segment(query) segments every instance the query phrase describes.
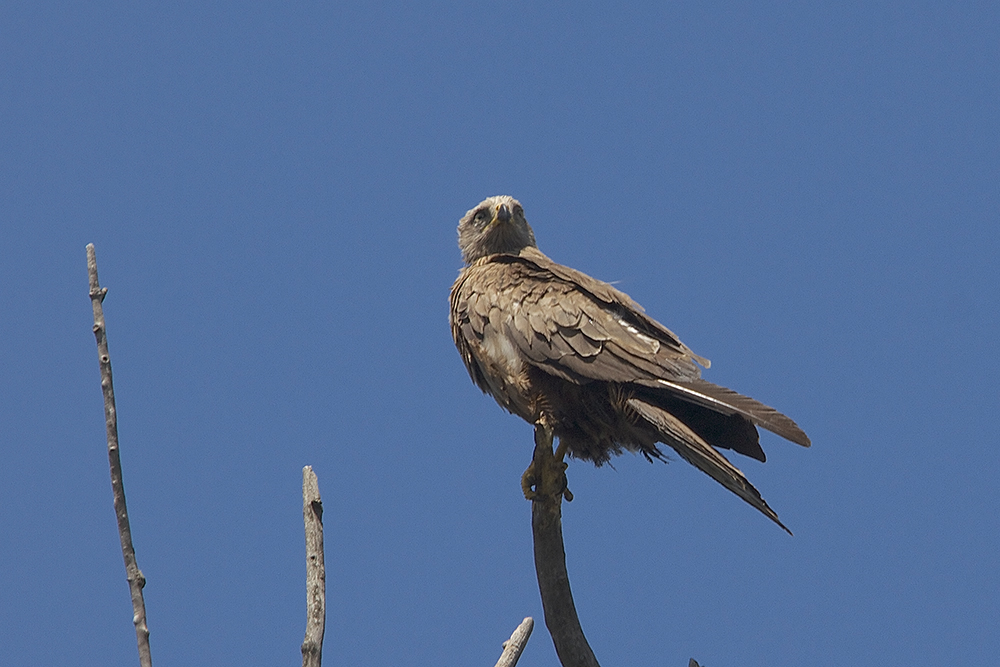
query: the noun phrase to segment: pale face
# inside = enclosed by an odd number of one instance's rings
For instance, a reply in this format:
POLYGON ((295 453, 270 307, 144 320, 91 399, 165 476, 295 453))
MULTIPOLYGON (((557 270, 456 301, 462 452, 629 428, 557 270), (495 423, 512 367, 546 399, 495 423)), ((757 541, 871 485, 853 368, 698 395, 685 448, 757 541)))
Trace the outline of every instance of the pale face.
POLYGON ((462 218, 458 226, 459 244, 464 261, 469 264, 484 256, 500 253, 515 254, 525 247, 535 247, 534 235, 524 216, 523 208, 518 201, 507 195, 502 195, 488 198, 472 209, 462 218))

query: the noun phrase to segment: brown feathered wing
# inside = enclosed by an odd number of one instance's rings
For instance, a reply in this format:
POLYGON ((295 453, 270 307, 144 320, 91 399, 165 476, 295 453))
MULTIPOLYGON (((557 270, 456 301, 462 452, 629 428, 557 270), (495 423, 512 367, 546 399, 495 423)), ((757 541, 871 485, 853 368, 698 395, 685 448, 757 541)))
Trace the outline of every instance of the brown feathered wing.
POLYGON ((809 438, 791 419, 760 402, 701 379, 698 364, 708 367, 709 362, 693 353, 674 333, 648 316, 630 297, 608 284, 552 261, 534 247, 527 247, 517 255, 494 255, 478 261, 464 271, 452 291, 452 326, 454 338, 474 382, 515 413, 507 393, 494 368, 486 368, 470 346, 470 341, 506 340, 524 361, 564 380, 580 384, 598 381, 636 385, 636 394, 626 404, 663 435, 662 440, 689 461, 775 521, 781 523, 744 475, 711 446, 730 448, 763 461, 764 456, 749 421, 803 446, 809 446, 809 438), (717 415, 730 417, 728 424, 717 415))

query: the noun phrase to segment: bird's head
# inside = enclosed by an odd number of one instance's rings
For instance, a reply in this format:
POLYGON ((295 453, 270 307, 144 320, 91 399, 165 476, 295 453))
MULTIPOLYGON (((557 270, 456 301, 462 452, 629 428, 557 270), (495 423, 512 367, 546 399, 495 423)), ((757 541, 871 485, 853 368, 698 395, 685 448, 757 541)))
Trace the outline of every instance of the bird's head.
POLYGON ((465 263, 469 264, 485 256, 500 253, 516 254, 525 247, 536 247, 533 231, 525 219, 522 205, 507 194, 488 198, 465 214, 458 225, 459 246, 465 263))

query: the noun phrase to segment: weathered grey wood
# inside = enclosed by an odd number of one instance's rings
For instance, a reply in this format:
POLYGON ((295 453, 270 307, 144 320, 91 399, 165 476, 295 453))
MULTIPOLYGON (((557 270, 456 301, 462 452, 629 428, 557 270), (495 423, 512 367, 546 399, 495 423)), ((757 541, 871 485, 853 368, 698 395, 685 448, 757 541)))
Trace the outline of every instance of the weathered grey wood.
POLYGON ((504 644, 503 652, 495 667, 515 667, 524 649, 533 629, 534 622, 532 617, 526 617, 504 644))
POLYGON ((107 443, 114 504, 123 555, 134 613, 133 618, 141 667, 151 667, 151 658, 148 627, 142 590, 146 581, 137 564, 131 535, 122 475, 117 426, 117 418, 110 361, 102 303, 108 290, 99 286, 95 249, 93 244, 88 244, 86 248, 89 282, 89 294, 92 302, 94 319, 93 330, 97 343, 105 410, 107 443))
POLYGON ((325 630, 326 604, 324 544, 322 517, 323 508, 318 486, 318 478, 310 466, 304 466, 303 471, 303 513, 305 529, 306 553, 307 621, 305 637, 301 647, 303 659, 303 667, 320 667, 325 630))

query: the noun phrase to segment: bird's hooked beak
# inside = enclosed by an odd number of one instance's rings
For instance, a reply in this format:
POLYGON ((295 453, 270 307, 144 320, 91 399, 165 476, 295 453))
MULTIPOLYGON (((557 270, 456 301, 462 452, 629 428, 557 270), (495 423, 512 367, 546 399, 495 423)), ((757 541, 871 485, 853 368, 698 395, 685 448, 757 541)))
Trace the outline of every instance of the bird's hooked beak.
POLYGON ((508 223, 511 219, 511 212, 507 205, 503 203, 498 204, 493 218, 491 222, 491 225, 499 223, 508 223))

